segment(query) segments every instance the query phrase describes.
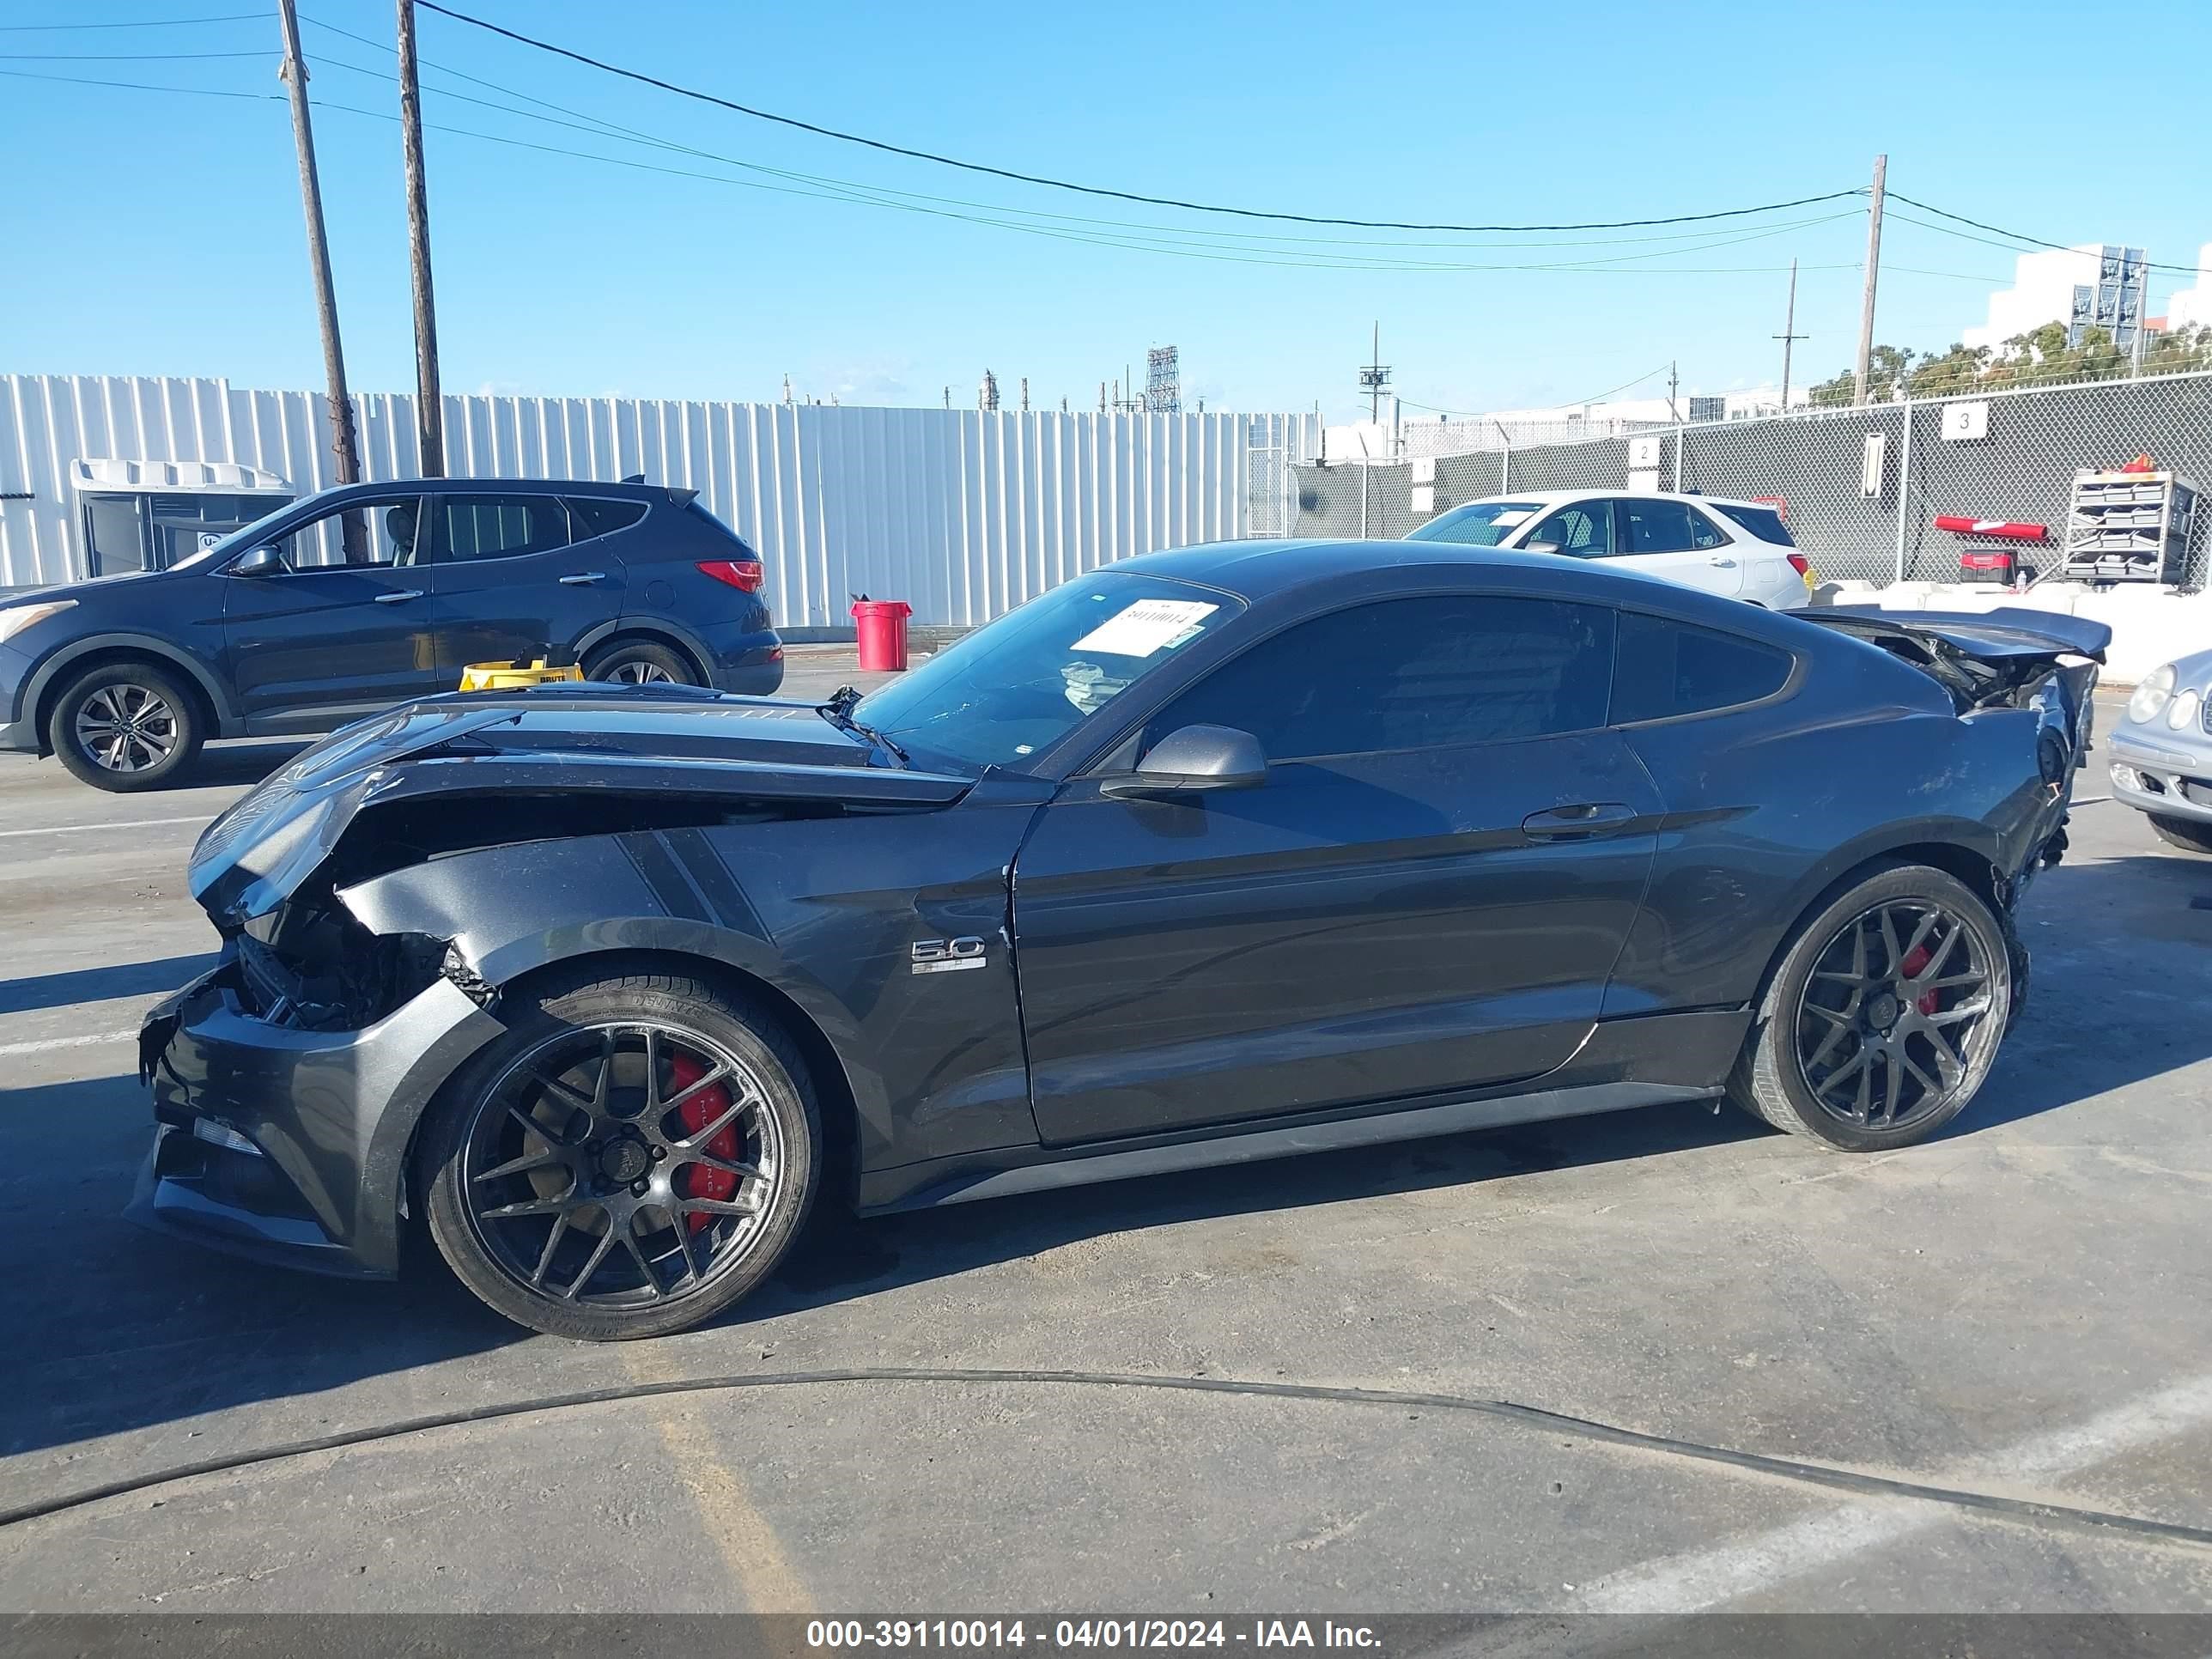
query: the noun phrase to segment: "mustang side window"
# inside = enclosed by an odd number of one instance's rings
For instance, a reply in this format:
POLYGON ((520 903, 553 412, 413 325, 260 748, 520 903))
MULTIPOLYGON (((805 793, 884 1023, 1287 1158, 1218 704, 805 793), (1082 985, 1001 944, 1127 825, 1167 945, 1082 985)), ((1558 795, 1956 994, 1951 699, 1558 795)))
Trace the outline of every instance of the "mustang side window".
POLYGON ((1604 725, 1615 614, 1607 607, 1528 599, 1454 595, 1370 603, 1297 624, 1235 659, 1177 699, 1147 727, 1150 741, 1190 723, 1218 724, 1253 732, 1272 761, 1504 741, 1595 728, 1604 725))
POLYGON ((1794 661, 1789 653, 1717 630, 1637 613, 1621 616, 1613 676, 1612 724, 1623 724, 1711 711, 1759 701, 1779 690, 1788 679, 1794 661))

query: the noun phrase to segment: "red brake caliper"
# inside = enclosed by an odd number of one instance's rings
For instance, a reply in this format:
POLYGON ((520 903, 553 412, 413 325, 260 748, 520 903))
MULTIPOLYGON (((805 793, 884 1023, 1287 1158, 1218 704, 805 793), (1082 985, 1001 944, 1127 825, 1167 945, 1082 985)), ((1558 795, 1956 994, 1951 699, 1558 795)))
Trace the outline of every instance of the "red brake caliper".
MULTIPOLYGON (((1900 975, 1908 979, 1924 969, 1933 953, 1923 945, 1916 947, 1904 957, 1899 964, 1900 975)), ((1924 1016, 1932 1016, 1939 1011, 1941 992, 1931 990, 1923 994, 1917 1001, 1917 1009, 1924 1016)))
MULTIPOLYGON (((678 1174, 678 1190, 685 1196, 727 1201, 736 1195, 739 1179, 735 1174, 691 1162, 678 1174)), ((687 1133, 696 1133, 728 1112, 732 1102, 726 1085, 718 1083, 690 1096, 678 1107, 678 1115, 687 1133)), ((708 1068, 690 1055, 678 1050, 671 1058, 672 1083, 678 1092, 704 1077, 708 1068)), ((734 1163, 738 1156, 737 1125, 733 1122, 715 1134, 704 1148, 714 1158, 734 1163)), ((693 1212, 684 1218, 694 1233, 713 1225, 715 1216, 693 1212)))

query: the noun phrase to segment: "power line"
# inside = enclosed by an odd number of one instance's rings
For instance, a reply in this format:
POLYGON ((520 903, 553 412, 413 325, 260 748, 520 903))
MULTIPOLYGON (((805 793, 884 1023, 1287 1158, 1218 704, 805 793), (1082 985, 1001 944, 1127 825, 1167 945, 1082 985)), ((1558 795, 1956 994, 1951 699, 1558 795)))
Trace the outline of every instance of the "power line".
POLYGON ((109 21, 0 25, 0 33, 32 32, 54 32, 192 26, 240 21, 265 21, 265 11, 190 18, 154 19, 134 21, 109 21))
MULTIPOLYGON (((2065 252, 2079 252, 2073 246, 2014 232, 1946 210, 1895 191, 1890 191, 1896 199, 1955 222, 2045 249, 2065 252)), ((2147 268, 2197 275, 2199 267, 2145 260, 2147 268)), ((1942 231, 1942 227, 1927 227, 1942 231)))
POLYGON ((85 62, 181 61, 267 58, 270 54, 264 51, 226 51, 202 52, 95 53, 34 53, 10 52, 0 53, 0 59, 13 61, 65 61, 85 62))
MULTIPOLYGON (((1556 404, 1552 407, 1565 407, 1600 403, 1620 392, 1641 385, 1669 369, 1672 364, 1662 364, 1654 369, 1595 395, 1556 404)), ((1500 411, 1492 410, 1473 411, 1446 409, 1418 403, 1413 400, 1401 398, 1399 401, 1413 407, 1443 415, 1464 418, 1495 419, 1500 411)))
MULTIPOLYGON (((879 198, 856 190, 818 190, 749 181, 693 169, 672 167, 439 124, 425 124, 433 131, 551 155, 753 190, 889 209, 1093 246, 1173 257, 1293 269, 1417 273, 1426 272, 1541 271, 1598 275, 1757 274, 1785 267, 1624 266, 1623 258, 1661 257, 1646 254, 1606 260, 1485 263, 1437 261, 1396 261, 1322 254, 1296 258, 1262 257, 1276 250, 1188 246, 1139 237, 1119 236, 1024 223, 979 213, 964 213, 879 198)), ((270 100, 279 95, 160 85, 1 70, 2 76, 161 93, 270 100)), ((317 98, 313 106, 385 121, 396 121, 396 116, 317 98)), ((1776 233, 1764 230, 1730 240, 1742 241, 1776 233)), ((1856 268, 1836 265, 1813 269, 1856 268)))
POLYGON ((428 0, 417 0, 421 7, 534 48, 622 77, 753 118, 880 151, 1028 184, 1179 210, 1285 222, 1365 228, 1486 234, 1630 228, 1744 216, 1827 202, 1864 193, 1853 188, 1756 206, 1621 221, 1547 224, 1462 224, 1378 221, 1271 211, 1144 194, 1032 174, 901 145, 751 106, 632 70, 520 33, 428 0))
MULTIPOLYGON (((562 121, 443 88, 428 88, 441 96, 597 136, 611 137, 777 177, 835 188, 1074 224, 1145 231, 1173 237, 1232 239, 1240 243, 1390 248, 1421 248, 1608 246, 1668 241, 1726 246, 1718 229, 1674 233, 1662 236, 1595 238, 1568 242, 1469 244, 1460 242, 1411 242, 1400 239, 1310 238, 1233 231, 1213 231, 1062 214, 915 191, 775 167, 686 144, 536 96, 505 84, 422 58, 422 66, 576 118, 576 122, 562 121)), ((303 14, 302 21, 388 53, 392 46, 303 14)), ((390 75, 325 54, 317 60, 324 65, 392 82, 390 75)), ((1793 220, 1771 228, 1773 232, 1826 224, 1849 214, 1793 220)))

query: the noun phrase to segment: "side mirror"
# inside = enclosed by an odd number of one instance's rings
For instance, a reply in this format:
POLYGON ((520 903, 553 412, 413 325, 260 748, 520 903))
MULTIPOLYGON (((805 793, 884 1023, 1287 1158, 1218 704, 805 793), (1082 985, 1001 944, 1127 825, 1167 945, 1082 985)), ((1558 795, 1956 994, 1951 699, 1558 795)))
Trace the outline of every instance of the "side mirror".
POLYGON ((1216 725, 1193 725, 1176 730, 1154 745, 1142 758, 1135 770, 1102 780, 1101 794, 1119 797, 1158 796, 1255 787, 1265 780, 1268 765, 1260 742, 1249 732, 1216 725))
POLYGON ((228 568, 228 574, 235 576, 251 578, 264 578, 290 574, 291 568, 283 555, 274 545, 263 545, 250 550, 235 560, 228 568))
POLYGON ((1524 544, 1521 550, 1539 554, 1560 554, 1563 550, 1559 543, 1547 540, 1533 542, 1524 544))

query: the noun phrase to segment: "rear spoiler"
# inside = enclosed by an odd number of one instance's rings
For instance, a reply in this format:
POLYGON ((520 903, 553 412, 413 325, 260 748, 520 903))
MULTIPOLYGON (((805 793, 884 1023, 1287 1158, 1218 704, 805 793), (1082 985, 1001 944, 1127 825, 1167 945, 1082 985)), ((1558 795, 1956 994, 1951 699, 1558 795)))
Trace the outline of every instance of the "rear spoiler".
POLYGON ((2069 653, 2101 663, 2113 635, 2110 626, 2078 616, 2002 607, 1985 612, 1890 611, 1870 605, 1805 608, 1792 614, 1802 619, 1863 635, 1887 632, 1938 641, 1965 657, 1988 663, 2069 653))

